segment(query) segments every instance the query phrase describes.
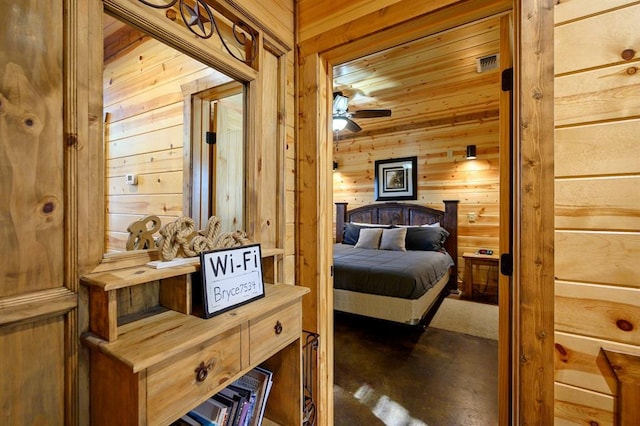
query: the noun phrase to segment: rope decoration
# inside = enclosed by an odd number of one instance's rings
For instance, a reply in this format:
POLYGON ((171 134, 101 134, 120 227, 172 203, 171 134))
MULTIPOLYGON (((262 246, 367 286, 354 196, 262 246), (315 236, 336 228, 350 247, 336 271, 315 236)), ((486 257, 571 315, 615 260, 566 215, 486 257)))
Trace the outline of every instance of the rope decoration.
POLYGON ((172 222, 167 224, 160 229, 160 233, 161 237, 158 243, 162 260, 168 261, 178 257, 193 257, 197 256, 202 252, 211 250, 217 248, 223 248, 236 247, 252 243, 247 237, 245 232, 240 230, 220 234, 221 224, 220 218, 211 215, 204 230, 196 231, 194 220, 188 217, 181 217, 172 222))

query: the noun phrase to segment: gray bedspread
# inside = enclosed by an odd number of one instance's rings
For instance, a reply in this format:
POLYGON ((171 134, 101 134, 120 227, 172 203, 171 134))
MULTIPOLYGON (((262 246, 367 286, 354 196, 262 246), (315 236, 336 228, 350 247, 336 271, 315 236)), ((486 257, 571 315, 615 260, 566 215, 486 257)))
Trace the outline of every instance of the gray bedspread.
POLYGON ((334 288, 372 294, 411 299, 419 298, 444 276, 453 262, 451 256, 447 253, 431 251, 404 251, 376 250, 356 248, 351 245, 336 243, 334 247, 334 288))

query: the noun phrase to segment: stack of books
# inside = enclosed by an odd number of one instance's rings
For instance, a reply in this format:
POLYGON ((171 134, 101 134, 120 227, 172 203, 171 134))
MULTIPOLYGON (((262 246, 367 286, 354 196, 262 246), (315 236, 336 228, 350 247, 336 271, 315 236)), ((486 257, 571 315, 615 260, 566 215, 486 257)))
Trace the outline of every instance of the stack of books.
POLYGON ((172 426, 190 425, 195 426, 261 426, 267 400, 272 384, 272 372, 260 367, 256 367, 186 414, 180 419, 172 424, 172 426))

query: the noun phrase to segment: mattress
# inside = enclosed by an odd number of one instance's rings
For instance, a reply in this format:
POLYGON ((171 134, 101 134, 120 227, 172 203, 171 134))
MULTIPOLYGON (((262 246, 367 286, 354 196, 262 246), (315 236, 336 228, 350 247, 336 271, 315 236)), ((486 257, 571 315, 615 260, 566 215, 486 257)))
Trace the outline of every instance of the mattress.
POLYGON ((423 295, 444 276, 453 264, 451 256, 447 252, 429 251, 404 251, 378 250, 355 248, 351 245, 336 243, 334 247, 334 289, 338 289, 384 296, 412 299, 417 299, 423 295))

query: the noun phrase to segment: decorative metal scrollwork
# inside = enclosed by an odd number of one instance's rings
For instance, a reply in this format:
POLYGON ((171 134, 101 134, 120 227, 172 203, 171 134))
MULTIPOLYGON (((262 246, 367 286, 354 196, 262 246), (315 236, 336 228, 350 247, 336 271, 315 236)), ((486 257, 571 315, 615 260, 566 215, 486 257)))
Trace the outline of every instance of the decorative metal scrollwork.
POLYGON ((232 31, 235 40, 240 46, 244 47, 251 41, 251 49, 246 58, 239 56, 232 50, 224 39, 219 29, 215 18, 210 6, 203 0, 193 0, 194 5, 187 4, 184 0, 138 0, 143 4, 156 9, 168 9, 173 7, 177 2, 182 19, 187 28, 196 36, 203 39, 207 39, 211 37, 215 31, 217 33, 222 45, 229 54, 236 59, 244 63, 251 64, 255 58, 257 53, 257 45, 256 41, 257 37, 253 29, 243 22, 233 22, 232 31))

